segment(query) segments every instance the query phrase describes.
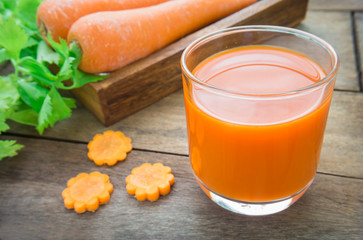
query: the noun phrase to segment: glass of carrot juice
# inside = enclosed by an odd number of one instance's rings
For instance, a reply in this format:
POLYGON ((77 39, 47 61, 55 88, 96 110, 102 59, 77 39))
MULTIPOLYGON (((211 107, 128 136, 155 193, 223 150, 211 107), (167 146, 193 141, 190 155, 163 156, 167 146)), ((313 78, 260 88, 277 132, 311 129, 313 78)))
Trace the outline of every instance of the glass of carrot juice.
POLYGON ((329 43, 313 35, 293 28, 263 25, 235 27, 218 31, 202 37, 190 44, 182 54, 181 60, 190 160, 196 180, 205 193, 217 204, 233 212, 248 215, 268 215, 284 210, 300 198, 312 183, 317 170, 327 118, 339 64, 338 56, 329 43))

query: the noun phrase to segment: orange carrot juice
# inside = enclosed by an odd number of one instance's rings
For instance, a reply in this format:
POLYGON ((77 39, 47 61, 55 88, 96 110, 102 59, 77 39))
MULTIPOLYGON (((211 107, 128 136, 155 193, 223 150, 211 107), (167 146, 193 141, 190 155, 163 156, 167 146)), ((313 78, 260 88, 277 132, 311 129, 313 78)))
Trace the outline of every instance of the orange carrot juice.
POLYGON ((304 55, 283 48, 264 46, 249 46, 231 49, 212 56, 201 62, 193 71, 193 75, 211 87, 196 84, 188 88, 184 86, 190 157, 192 167, 196 176, 208 189, 230 199, 251 202, 267 202, 292 196, 305 188, 312 182, 317 169, 332 91, 325 91, 326 86, 305 91, 293 97, 285 93, 308 87, 325 77, 326 73, 319 65, 304 55), (281 93, 279 98, 268 93, 281 93), (220 93, 220 89, 225 89, 224 93, 220 93))

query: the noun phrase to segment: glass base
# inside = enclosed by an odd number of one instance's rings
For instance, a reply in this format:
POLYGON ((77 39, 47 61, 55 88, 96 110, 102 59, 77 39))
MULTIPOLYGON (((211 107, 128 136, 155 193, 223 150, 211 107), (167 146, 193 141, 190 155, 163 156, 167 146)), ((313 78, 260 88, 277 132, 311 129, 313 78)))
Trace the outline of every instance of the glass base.
POLYGON ((197 182, 210 199, 218 205, 230 211, 240 214, 252 216, 261 216, 268 215, 280 212, 288 208, 300 198, 305 192, 309 187, 312 184, 313 180, 310 181, 309 184, 300 191, 292 196, 277 200, 266 202, 248 202, 235 200, 227 198, 216 193, 207 188, 200 180, 196 177, 197 182))

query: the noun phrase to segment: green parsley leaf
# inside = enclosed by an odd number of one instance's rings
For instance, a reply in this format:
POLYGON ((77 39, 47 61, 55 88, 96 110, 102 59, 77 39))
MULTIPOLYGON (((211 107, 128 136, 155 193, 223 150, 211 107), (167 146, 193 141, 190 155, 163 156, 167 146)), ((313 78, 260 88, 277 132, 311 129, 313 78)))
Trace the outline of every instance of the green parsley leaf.
MULTIPOLYGON (((89 82, 94 82, 104 79, 108 75, 89 75, 77 69, 83 55, 75 43, 69 47, 66 40, 61 39, 59 43, 53 41, 49 34, 46 42, 41 38, 36 21, 36 12, 39 5, 43 0, 0 0, 0 64, 9 60, 15 71, 7 76, 0 76, 0 133, 9 129, 6 121, 11 120, 19 123, 34 126, 41 135, 47 127, 52 126, 57 122, 71 116, 71 109, 76 107, 75 99, 62 97, 57 89, 71 89, 80 87, 89 82)), ((13 141, 0 141, 0 160, 5 157, 16 155, 16 151, 23 147, 13 141)))
POLYGON ((7 19, 13 15, 13 12, 16 7, 16 1, 12 0, 1 0, 0 3, 0 22, 1 22, 6 19, 7 19))
POLYGON ((37 51, 39 40, 35 39, 34 37, 30 37, 22 50, 20 54, 20 58, 23 58, 28 56, 34 58, 34 59, 37 58, 37 51))
POLYGON ((20 80, 19 82, 18 80, 18 91, 22 100, 28 105, 32 107, 36 112, 40 112, 42 105, 47 94, 49 90, 36 84, 36 82, 29 82, 24 80, 20 80))
POLYGON ((40 41, 38 45, 37 52, 37 57, 36 57, 38 62, 52 64, 56 64, 58 65, 60 61, 60 57, 58 53, 52 50, 49 46, 45 41, 40 41))
POLYGON ((9 126, 5 123, 5 119, 0 118, 0 133, 3 132, 4 132, 9 129, 9 126))
POLYGON ((17 151, 24 147, 23 146, 23 145, 18 144, 17 145, 15 140, 1 140, 0 143, 0 160, 1 160, 6 157, 11 157, 17 155, 17 151))
POLYGON ((64 101, 66 105, 70 108, 76 108, 77 106, 75 100, 72 98, 63 98, 64 101))
POLYGON ((4 1, 0 1, 0 14, 4 14, 4 13, 6 9, 5 10, 5 6, 3 2, 4 1))
POLYGON ((57 120, 53 118, 52 113, 52 109, 53 109, 51 97, 47 95, 43 103, 39 116, 38 120, 38 124, 36 128, 41 135, 46 127, 47 128, 50 124, 51 127, 56 121, 57 120))
POLYGON ((68 85, 66 89, 72 89, 81 87, 86 84, 89 83, 93 82, 97 82, 109 76, 107 75, 109 74, 98 75, 88 74, 78 69, 78 66, 81 60, 82 55, 80 50, 76 44, 71 44, 69 48, 69 56, 70 56, 74 58, 74 62, 72 64, 73 73, 71 81, 73 83, 70 85, 68 85))
POLYGON ((48 34, 47 39, 47 40, 51 46, 63 59, 67 59, 69 56, 69 54, 70 50, 69 50, 67 42, 63 39, 60 39, 60 43, 55 42, 52 38, 50 34, 48 34))
POLYGON ((23 25, 31 29, 36 30, 37 30, 36 18, 36 14, 38 6, 40 1, 36 0, 18 0, 17 13, 18 16, 21 21, 22 21, 23 25))
POLYGON ((41 110, 39 114, 38 126, 36 128, 41 135, 46 127, 50 126, 53 126, 55 122, 62 120, 71 116, 71 110, 70 108, 56 89, 53 87, 49 92, 44 101, 41 110))
POLYGON ((3 4, 4 8, 8 10, 15 11, 17 5, 17 1, 15 0, 1 0, 1 1, 3 4))
POLYGON ((1 64, 10 59, 11 57, 8 53, 5 48, 1 48, 0 51, 0 64, 1 64))
POLYGON ((24 30, 17 24, 13 18, 8 18, 10 19, 5 20, 0 23, 0 45, 4 47, 6 49, 10 56, 16 60, 19 59, 21 49, 22 49, 27 42, 28 40, 28 36, 24 30))
POLYGON ((0 112, 6 113, 12 110, 19 98, 19 95, 16 87, 13 83, 9 77, 0 76, 0 112))
POLYGON ((52 101, 53 109, 52 111, 54 118, 58 120, 62 120, 70 117, 71 115, 71 108, 66 104, 69 103, 71 107, 75 106, 74 101, 72 105, 71 102, 73 101, 68 98, 67 99, 67 103, 66 103, 64 99, 55 88, 52 88, 48 94, 48 96, 50 96, 52 101))
POLYGON ((37 47, 39 42, 40 41, 32 37, 30 37, 27 42, 24 46, 24 48, 34 47, 35 46, 37 47))
POLYGON ((19 69, 23 74, 27 74, 31 76, 36 80, 43 85, 51 87, 56 85, 57 79, 57 77, 44 65, 39 62, 35 59, 30 57, 23 57, 19 62, 19 69))
POLYGON ((14 121, 19 123, 36 127, 38 123, 38 119, 39 115, 36 111, 27 106, 27 108, 20 110, 15 111, 11 113, 8 117, 10 119, 14 121))
POLYGON ((65 59, 58 73, 57 74, 58 80, 61 81, 67 80, 71 78, 72 78, 73 72, 72 64, 74 60, 74 59, 70 57, 65 59))
POLYGON ((84 72, 77 69, 75 70, 74 71, 73 78, 71 79, 72 83, 72 85, 68 86, 67 90, 68 89, 72 89, 81 87, 86 84, 89 83, 93 82, 97 82, 109 76, 107 75, 93 75, 84 73, 84 72))

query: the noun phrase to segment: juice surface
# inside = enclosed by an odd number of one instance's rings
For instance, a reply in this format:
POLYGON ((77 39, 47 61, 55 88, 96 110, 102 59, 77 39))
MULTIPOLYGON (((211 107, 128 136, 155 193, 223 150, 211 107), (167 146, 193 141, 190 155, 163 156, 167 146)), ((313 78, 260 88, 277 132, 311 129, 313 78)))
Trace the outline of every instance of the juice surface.
MULTIPOLYGON (((269 96, 252 97, 244 95, 231 94, 195 84, 188 89, 184 85, 189 144, 189 150, 192 167, 196 175, 207 188, 228 198, 244 201, 259 202, 275 200, 288 197, 300 191, 311 182, 314 177, 317 167, 330 103, 331 95, 325 97, 326 91, 325 86, 293 96, 282 95, 278 98, 269 96)), ((306 87, 315 83, 326 75, 320 66, 305 56, 288 50, 273 47, 261 46, 240 47, 213 56, 202 62, 194 69, 193 74, 201 80, 213 86, 233 92, 240 92, 258 94, 290 91, 306 87)))

